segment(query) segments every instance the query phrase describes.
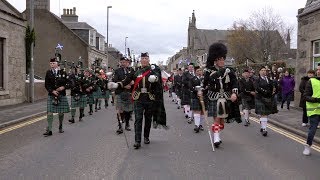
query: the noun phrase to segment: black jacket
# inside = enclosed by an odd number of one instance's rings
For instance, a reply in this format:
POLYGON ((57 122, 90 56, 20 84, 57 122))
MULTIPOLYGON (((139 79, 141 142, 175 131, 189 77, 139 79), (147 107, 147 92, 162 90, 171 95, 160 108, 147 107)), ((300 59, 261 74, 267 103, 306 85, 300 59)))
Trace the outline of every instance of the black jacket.
POLYGON ((306 107, 306 103, 305 99, 303 95, 304 94, 306 85, 310 78, 307 76, 303 77, 302 76, 301 81, 299 86, 299 90, 301 94, 299 105, 299 107, 305 108, 306 107))
MULTIPOLYGON (((312 84, 311 86, 311 81, 309 81, 311 80, 307 81, 304 93, 303 95, 306 101, 309 102, 315 102, 320 103, 320 98, 316 98, 312 97, 313 93, 312 84)), ((320 77, 313 77, 315 78, 320 81, 320 77)))
POLYGON ((239 81, 239 93, 241 94, 239 94, 242 99, 251 99, 255 97, 249 92, 255 92, 254 83, 249 77, 249 79, 247 82, 245 78, 241 78, 239 81))
MULTIPOLYGON (((128 79, 128 84, 130 83, 134 74, 134 72, 133 68, 130 67, 126 68, 119 67, 121 68, 116 69, 114 73, 114 75, 112 81, 115 82, 120 82, 125 83, 128 79), (125 69, 127 70, 125 71, 124 69, 125 69)), ((119 94, 124 91, 130 91, 131 93, 131 90, 128 90, 124 88, 118 88, 115 90, 115 94, 119 94)))
POLYGON ((257 93, 256 98, 261 99, 262 97, 265 98, 271 98, 273 94, 273 92, 274 84, 272 80, 268 78, 268 82, 260 77, 255 81, 255 89, 257 93))
POLYGON ((68 81, 68 76, 66 72, 62 70, 58 70, 56 77, 51 69, 46 72, 45 81, 45 87, 48 92, 48 95, 53 95, 52 92, 58 88, 62 86, 66 87, 65 88, 64 90, 59 92, 59 95, 61 95, 65 96, 66 94, 66 88, 67 90, 70 86, 69 79, 68 81))
POLYGON ((191 88, 192 94, 191 98, 196 99, 198 98, 196 86, 200 86, 203 87, 203 77, 197 78, 199 77, 195 76, 191 79, 190 83, 191 81, 191 88))

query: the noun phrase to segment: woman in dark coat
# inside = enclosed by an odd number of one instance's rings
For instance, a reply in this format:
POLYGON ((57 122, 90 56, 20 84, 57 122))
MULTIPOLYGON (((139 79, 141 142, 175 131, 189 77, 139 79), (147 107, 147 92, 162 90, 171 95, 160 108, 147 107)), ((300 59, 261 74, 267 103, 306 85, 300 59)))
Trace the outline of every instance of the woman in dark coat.
POLYGON ((306 102, 304 97, 303 96, 303 95, 305 91, 306 84, 309 80, 310 78, 315 76, 315 72, 314 70, 310 70, 307 72, 307 76, 302 77, 301 80, 299 87, 299 90, 301 94, 300 100, 299 107, 303 108, 302 125, 303 127, 307 126, 308 120, 307 114, 306 111, 306 102))
POLYGON ((274 85, 273 81, 268 77, 267 76, 267 72, 265 67, 261 67, 259 72, 260 76, 259 77, 255 82, 255 88, 256 92, 255 101, 255 110, 256 114, 260 115, 260 121, 261 127, 260 132, 261 132, 263 136, 267 136, 267 127, 268 115, 272 114, 277 113, 277 108, 273 106, 275 106, 274 100, 274 95, 276 92, 276 88, 274 85))

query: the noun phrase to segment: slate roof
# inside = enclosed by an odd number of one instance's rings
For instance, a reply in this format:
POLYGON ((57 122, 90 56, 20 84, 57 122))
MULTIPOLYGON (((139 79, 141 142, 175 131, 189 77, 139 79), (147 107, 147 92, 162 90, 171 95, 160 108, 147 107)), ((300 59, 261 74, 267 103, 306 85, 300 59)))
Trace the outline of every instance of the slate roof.
POLYGON ((306 15, 315 11, 320 10, 320 0, 316 0, 314 1, 309 4, 308 5, 308 1, 304 9, 303 8, 303 12, 298 15, 298 17, 305 15, 306 15))
POLYGON ((89 30, 94 29, 94 28, 90 26, 90 25, 85 22, 71 22, 63 21, 64 24, 70 29, 87 29, 89 30))
POLYGON ((196 34, 195 45, 194 49, 197 50, 206 50, 211 44, 215 42, 219 42, 226 43, 227 41, 227 36, 229 32, 228 30, 219 30, 215 29, 213 30, 201 29, 197 29, 196 34))

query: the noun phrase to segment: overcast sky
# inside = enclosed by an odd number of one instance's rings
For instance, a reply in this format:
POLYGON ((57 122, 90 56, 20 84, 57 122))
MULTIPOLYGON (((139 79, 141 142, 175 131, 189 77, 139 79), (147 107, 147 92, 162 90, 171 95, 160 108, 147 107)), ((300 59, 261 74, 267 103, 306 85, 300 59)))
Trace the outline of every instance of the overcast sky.
MULTIPOLYGON (((112 6, 109 12, 109 43, 122 52, 124 52, 125 44, 125 37, 128 37, 127 42, 127 46, 137 54, 144 52, 149 52, 152 63, 161 60, 165 62, 168 58, 187 45, 187 31, 189 18, 194 10, 197 20, 197 28, 202 29, 226 29, 231 27, 233 22, 242 19, 248 18, 253 11, 260 10, 266 7, 271 7, 275 13, 279 14, 286 23, 295 27, 295 31, 292 37, 292 46, 296 47, 297 12, 299 8, 303 8, 307 0, 192 0, 188 1, 184 0, 51 0, 51 11, 57 15, 62 15, 62 8, 71 8, 76 7, 79 21, 86 22, 96 29, 100 33, 106 36, 107 32, 107 6, 112 6)), ((7 0, 21 12, 26 9, 26 0, 7 0)))

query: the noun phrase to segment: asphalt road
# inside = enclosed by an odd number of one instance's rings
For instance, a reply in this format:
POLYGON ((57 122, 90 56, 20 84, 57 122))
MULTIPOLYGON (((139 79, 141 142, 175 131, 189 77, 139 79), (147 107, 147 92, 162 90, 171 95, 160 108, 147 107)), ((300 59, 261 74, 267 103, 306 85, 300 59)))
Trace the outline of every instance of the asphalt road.
POLYGON ((117 125, 114 107, 101 110, 91 116, 86 115, 83 122, 77 122, 73 124, 69 124, 65 121, 63 134, 58 133, 57 118, 54 122, 53 136, 45 138, 42 134, 46 125, 46 121, 37 119, 34 123, 20 127, 15 127, 0 135, 0 180, 34 179, 107 179, 127 180, 131 179, 156 180, 170 180, 179 179, 183 180, 204 179, 232 179, 239 180, 256 179, 277 180, 281 179, 300 180, 315 180, 320 179, 319 165, 320 161, 320 152, 313 150, 312 155, 307 157, 302 155, 303 145, 270 129, 267 137, 261 137, 259 130, 259 124, 253 122, 250 127, 245 127, 241 124, 233 123, 226 126, 221 136, 223 142, 221 147, 212 152, 207 131, 203 131, 198 134, 193 133, 193 125, 188 125, 181 109, 177 110, 175 105, 167 99, 166 106, 169 130, 159 129, 152 129, 150 137, 151 143, 148 145, 142 144, 142 149, 134 150, 132 146, 134 142, 134 131, 126 132, 130 148, 127 148, 124 135, 116 135, 115 131, 117 125))

